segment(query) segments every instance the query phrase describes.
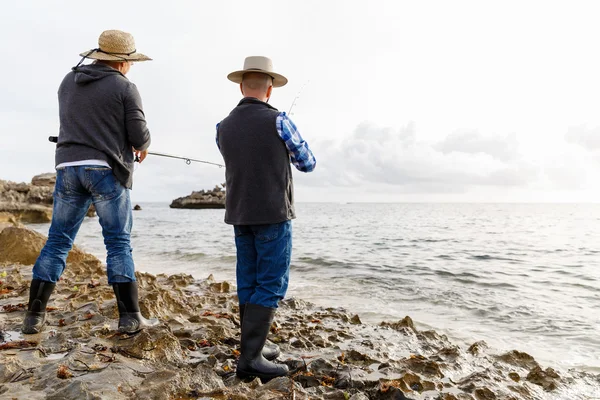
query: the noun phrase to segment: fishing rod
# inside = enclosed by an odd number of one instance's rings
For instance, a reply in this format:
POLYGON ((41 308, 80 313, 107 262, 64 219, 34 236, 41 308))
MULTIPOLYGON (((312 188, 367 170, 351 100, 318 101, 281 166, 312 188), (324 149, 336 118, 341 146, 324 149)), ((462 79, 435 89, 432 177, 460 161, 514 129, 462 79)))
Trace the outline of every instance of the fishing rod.
MULTIPOLYGON (((207 164, 217 166, 220 168, 224 167, 224 165, 207 161, 196 159, 185 157, 178 156, 164 153, 154 152, 149 151, 148 154, 162 157, 178 159, 184 160, 187 165, 189 165, 193 162, 195 162, 207 164)), ((53 143, 58 143, 58 136, 51 136, 47 139, 53 143)), ((139 157, 136 157, 135 161, 139 163, 139 157)))
POLYGON ((299 99, 301 94, 304 89, 308 84, 311 81, 307 81, 301 88, 293 100, 293 101, 288 112, 288 115, 292 116, 291 112, 293 108, 296 104, 297 99, 299 99))

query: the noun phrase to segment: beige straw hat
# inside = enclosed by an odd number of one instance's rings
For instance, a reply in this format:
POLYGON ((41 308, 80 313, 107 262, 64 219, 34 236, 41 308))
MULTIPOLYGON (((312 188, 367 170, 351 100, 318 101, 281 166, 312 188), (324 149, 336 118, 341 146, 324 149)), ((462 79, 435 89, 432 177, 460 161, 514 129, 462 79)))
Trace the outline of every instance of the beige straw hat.
POLYGON ((137 52, 133 36, 129 33, 117 30, 109 30, 102 32, 98 40, 98 48, 92 49, 79 55, 83 57, 91 59, 110 61, 134 61, 138 62, 152 60, 151 58, 143 54, 137 52))
POLYGON ((287 78, 282 75, 273 72, 273 63, 268 57, 260 56, 251 56, 245 58, 243 70, 234 71, 227 76, 228 79, 236 83, 241 83, 244 74, 250 72, 258 72, 267 74, 273 78, 273 87, 282 87, 288 82, 287 78))

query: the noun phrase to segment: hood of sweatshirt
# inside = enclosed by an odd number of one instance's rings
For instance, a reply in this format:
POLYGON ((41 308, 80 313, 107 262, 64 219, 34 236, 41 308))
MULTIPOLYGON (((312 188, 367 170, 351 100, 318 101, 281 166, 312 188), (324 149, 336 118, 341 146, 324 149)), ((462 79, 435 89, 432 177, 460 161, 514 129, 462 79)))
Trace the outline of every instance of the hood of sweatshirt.
POLYGON ((102 64, 90 64, 81 66, 74 70, 74 80, 76 84, 83 85, 100 80, 108 76, 119 75, 124 76, 121 72, 106 65, 102 64))

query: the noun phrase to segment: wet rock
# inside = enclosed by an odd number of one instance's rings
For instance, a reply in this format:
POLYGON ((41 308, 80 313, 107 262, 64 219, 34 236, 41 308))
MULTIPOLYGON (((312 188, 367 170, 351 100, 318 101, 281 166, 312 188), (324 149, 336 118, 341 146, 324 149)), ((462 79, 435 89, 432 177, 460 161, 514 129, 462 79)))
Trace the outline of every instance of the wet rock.
POLYGON ((376 394, 374 398, 378 400, 412 400, 404 394, 402 390, 396 387, 392 386, 382 386, 376 394))
POLYGON ((185 375, 173 370, 163 370, 148 374, 140 385, 140 389, 136 391, 136 398, 155 400, 161 400, 166 398, 170 398, 175 394, 179 392, 182 387, 189 387, 189 383, 190 379, 185 375))
POLYGON ((365 395, 362 393, 357 393, 351 396, 350 396, 349 400, 369 400, 369 398, 365 395))
POLYGON ((301 384, 304 388, 317 387, 321 385, 321 384, 320 380, 315 376, 313 375, 309 375, 301 374, 295 378, 297 382, 301 384))
POLYGON ((289 298, 282 300, 280 303, 280 307, 288 307, 294 310, 300 310, 308 308, 309 304, 308 302, 299 299, 293 298, 289 298))
POLYGON ((124 352, 137 358, 147 360, 164 362, 175 365, 179 365, 183 360, 183 356, 178 339, 168 330, 157 328, 150 328, 142 331, 127 340, 121 340, 117 348, 120 352, 124 352))
POLYGON ((378 370, 381 370, 386 368, 390 368, 391 366, 392 365, 388 362, 383 362, 385 363, 381 363, 378 367, 378 370))
POLYGON ((292 390, 304 392, 301 386, 292 381, 287 377, 279 377, 271 380, 260 387, 259 391, 275 391, 281 393, 291 393, 292 390))
POLYGON ((74 381, 64 388, 51 394, 46 397, 47 400, 100 400, 103 398, 101 396, 88 390, 88 385, 81 381, 74 381))
POLYGON ((520 380, 520 375, 518 373, 514 372, 510 372, 508 375, 510 379, 511 379, 516 382, 519 382, 520 380))
POLYGON ((181 287, 186 287, 190 285, 194 282, 194 279, 192 275, 186 274, 175 274, 167 277, 167 282, 174 285, 181 287))
POLYGON ((492 380, 491 374, 489 370, 479 371, 470 374, 458 381, 458 388, 468 393, 472 393, 477 387, 486 385, 486 383, 492 380))
POLYGON ((356 325, 357 324, 362 324, 362 323, 358 315, 354 315, 350 320, 350 324, 351 323, 356 325))
POLYGON ((437 362, 426 359, 421 356, 413 356, 403 361, 404 365, 412 371, 418 373, 428 376, 432 377, 443 378, 444 376, 441 370, 440 366, 437 362))
POLYGON ((460 357, 460 349, 456 346, 452 346, 450 347, 445 347, 440 350, 439 351, 436 355, 436 360, 441 361, 453 361, 460 357))
POLYGON ((543 387, 547 391, 551 391, 557 388, 560 377, 553 368, 548 368, 544 371, 538 364, 530 371, 526 378, 526 380, 530 382, 543 387))
POLYGON ((496 394, 491 391, 490 389, 486 388, 478 388, 474 390, 473 394, 476 400, 496 400, 497 398, 496 394))
POLYGON ((224 282, 219 282, 211 284, 210 285, 210 290, 217 293, 229 293, 231 290, 231 286, 229 282, 223 281, 224 282))
POLYGON ((401 378, 409 389, 420 393, 424 391, 435 390, 435 384, 430 381, 422 381, 418 375, 410 373, 407 373, 401 378))
POLYGON ((528 369, 531 369, 540 366, 537 362, 533 357, 526 353, 515 350, 508 352, 503 354, 497 357, 500 361, 507 363, 511 365, 528 369))
POLYGON ((226 194, 224 190, 225 184, 221 185, 218 185, 211 191, 204 190, 191 192, 193 193, 187 196, 178 198, 172 201, 169 208, 198 209, 206 209, 225 208, 225 202, 226 194))
POLYGON ((444 393, 440 395, 439 400, 473 400, 473 398, 471 395, 463 393, 456 394, 448 393, 444 393))
POLYGON ((142 210, 142 207, 141 206, 136 204, 133 209, 134 211, 138 211, 142 210))
POLYGON ((405 334, 418 332, 417 331, 412 320, 409 316, 407 316, 401 320, 394 323, 388 322, 382 322, 380 325, 384 327, 389 327, 395 330, 405 333, 405 334))
POLYGON ((487 343, 484 341, 479 341, 474 343, 469 347, 467 351, 471 354, 473 355, 477 355, 489 348, 488 347, 487 343))
POLYGON ((347 400, 346 392, 342 390, 333 390, 323 394, 322 397, 325 400, 347 400))
POLYGON ((309 364, 309 370, 314 374, 318 376, 332 376, 336 373, 337 369, 334 365, 322 358, 320 358, 313 361, 309 364))
POLYGON ((342 360, 339 361, 344 361, 349 363, 365 365, 370 365, 375 363, 379 363, 379 361, 375 360, 367 355, 359 352, 355 350, 351 350, 341 356, 337 358, 342 360))
POLYGON ((0 383, 8 382, 12 379, 16 379, 20 378, 19 373, 23 374, 22 369, 17 360, 13 359, 1 364, 0 365, 0 383))

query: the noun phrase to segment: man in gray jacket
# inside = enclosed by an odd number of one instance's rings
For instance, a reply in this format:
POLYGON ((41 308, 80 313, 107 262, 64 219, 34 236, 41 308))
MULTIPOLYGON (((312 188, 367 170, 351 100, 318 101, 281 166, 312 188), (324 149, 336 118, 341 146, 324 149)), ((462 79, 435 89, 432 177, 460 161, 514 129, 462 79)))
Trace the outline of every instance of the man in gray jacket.
POLYGON ((113 286, 119 310, 119 331, 132 333, 144 327, 159 324, 156 319, 146 320, 139 311, 137 285, 130 241, 132 222, 132 210, 129 191, 132 186, 134 154, 143 162, 150 144, 150 133, 147 127, 138 90, 125 76, 134 62, 147 61, 151 58, 137 52, 132 34, 110 29, 99 36, 99 47, 81 54, 82 60, 65 77, 58 90, 60 127, 55 157, 57 174, 54 195, 53 215, 47 242, 34 266, 28 308, 21 332, 28 334, 39 333, 44 326, 46 306, 57 282, 65 269, 67 255, 89 207, 93 203, 99 218, 107 251, 107 266, 108 282, 113 286), (97 60, 92 64, 81 65, 85 58, 97 60))

